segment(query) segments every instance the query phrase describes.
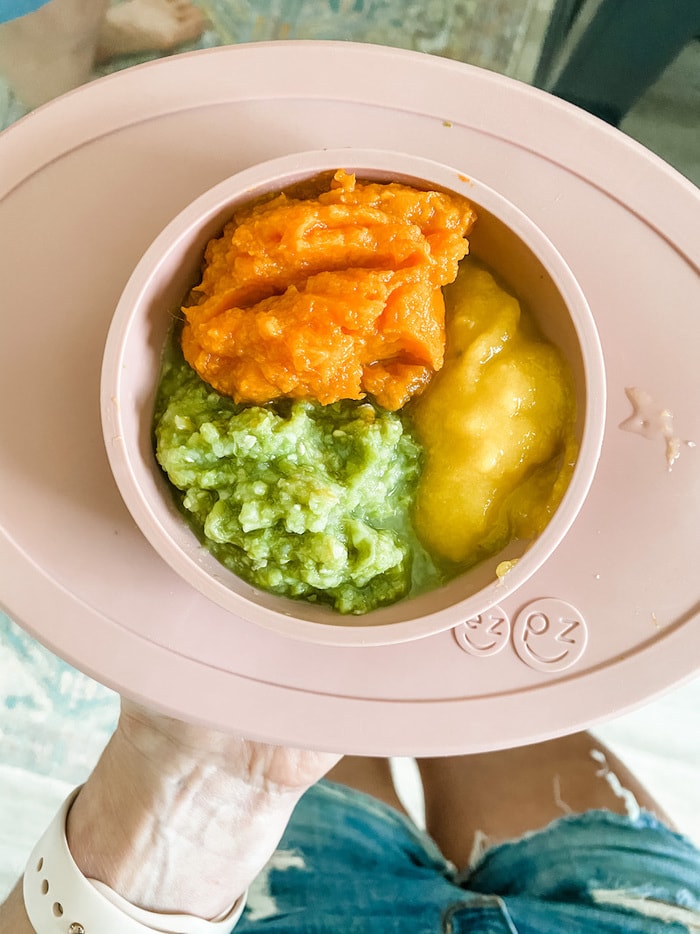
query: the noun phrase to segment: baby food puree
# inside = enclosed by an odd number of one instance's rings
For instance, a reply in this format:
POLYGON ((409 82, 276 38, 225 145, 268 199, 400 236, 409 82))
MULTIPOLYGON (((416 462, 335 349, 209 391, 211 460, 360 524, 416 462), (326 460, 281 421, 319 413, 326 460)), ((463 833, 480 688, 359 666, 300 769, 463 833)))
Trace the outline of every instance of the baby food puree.
POLYGON ((441 287, 454 280, 459 262, 469 250, 465 237, 476 217, 467 200, 438 191, 422 191, 402 184, 357 183, 355 176, 339 170, 328 188, 312 198, 294 198, 285 193, 237 212, 220 237, 207 246, 202 283, 195 288, 200 301, 184 310, 187 321, 181 338, 185 358, 201 377, 217 390, 239 402, 264 403, 282 397, 315 399, 326 405, 342 399, 361 399, 369 392, 381 406, 394 411, 425 386, 444 360, 444 302, 441 287))
POLYGON ((448 290, 448 326, 446 363, 425 394, 414 403, 412 413, 418 436, 426 451, 426 460, 418 491, 414 520, 416 531, 430 553, 465 567, 496 553, 515 538, 532 539, 543 530, 559 504, 572 475, 578 448, 574 434, 575 396, 571 372, 561 353, 541 335, 515 298, 502 288, 488 271, 469 260, 448 290))
POLYGON ((156 457, 172 483, 179 506, 202 541, 223 564, 256 586, 282 595, 329 604, 341 613, 358 614, 435 587, 503 547, 515 537, 534 538, 547 523, 568 484, 576 454, 573 430, 575 407, 571 377, 562 355, 540 335, 524 308, 484 269, 469 258, 466 236, 477 217, 465 198, 398 184, 363 183, 341 170, 319 190, 283 193, 241 209, 206 250, 203 273, 165 355, 155 412, 156 457))
POLYGON ((406 596, 421 565, 412 559, 422 551, 411 529, 410 514, 419 472, 420 448, 405 429, 400 416, 367 403, 342 401, 327 406, 301 399, 276 406, 242 406, 215 392, 203 382, 175 351, 166 366, 161 387, 156 433, 158 458, 169 479, 180 491, 181 508, 210 550, 224 565, 254 585, 278 594, 330 603, 338 612, 359 614, 406 596))

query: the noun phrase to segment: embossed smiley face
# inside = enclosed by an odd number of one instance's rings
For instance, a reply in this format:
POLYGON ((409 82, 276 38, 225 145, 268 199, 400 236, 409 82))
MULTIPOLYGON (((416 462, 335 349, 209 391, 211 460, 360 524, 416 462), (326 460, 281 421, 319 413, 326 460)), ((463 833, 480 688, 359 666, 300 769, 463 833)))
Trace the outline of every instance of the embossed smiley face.
POLYGON ((586 623, 580 611, 565 601, 554 598, 542 598, 528 604, 519 612, 512 626, 508 613, 498 604, 481 614, 473 616, 456 626, 453 631, 455 640, 463 651, 473 656, 486 657, 495 655, 502 651, 511 640, 515 651, 521 660, 532 669, 547 673, 554 673, 571 667, 583 656, 588 643, 588 631, 586 623))
POLYGON ((588 640, 588 631, 584 618, 576 608, 564 601, 552 598, 544 598, 529 604, 517 615, 513 628, 513 644, 520 658, 530 667, 538 671, 551 672, 564 670, 575 664, 584 653, 588 640))
POLYGON ((501 651, 509 643, 511 628, 508 614, 498 604, 489 610, 466 620, 455 628, 454 633, 456 639, 461 648, 469 654, 483 657, 494 655, 501 651))

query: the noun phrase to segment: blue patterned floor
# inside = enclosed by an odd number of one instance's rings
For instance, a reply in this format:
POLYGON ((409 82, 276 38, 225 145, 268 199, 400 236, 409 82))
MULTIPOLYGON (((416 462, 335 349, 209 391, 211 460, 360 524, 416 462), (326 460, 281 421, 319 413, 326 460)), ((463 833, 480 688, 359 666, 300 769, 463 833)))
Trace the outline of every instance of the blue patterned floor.
POLYGON ((114 727, 118 711, 117 696, 53 655, 12 622, 5 614, 0 613, 0 763, 59 780, 76 783, 84 779, 114 727))
POLYGON ((0 902, 21 871, 34 842, 69 789, 85 780, 114 727, 118 713, 118 697, 56 657, 24 632, 5 615, 0 612, 0 902))

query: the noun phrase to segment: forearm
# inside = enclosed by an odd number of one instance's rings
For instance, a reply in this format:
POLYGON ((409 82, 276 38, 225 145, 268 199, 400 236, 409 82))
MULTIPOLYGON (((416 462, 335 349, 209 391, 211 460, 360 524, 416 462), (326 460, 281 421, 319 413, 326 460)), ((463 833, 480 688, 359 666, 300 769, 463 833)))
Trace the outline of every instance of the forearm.
MULTIPOLYGON (((71 812, 68 835, 72 856, 84 876, 100 880, 134 905, 153 911, 189 914, 211 919, 231 907, 244 892, 276 846, 294 805, 290 800, 262 807, 256 802, 239 799, 240 807, 230 806, 226 832, 220 821, 225 815, 212 813, 209 807, 192 806, 183 796, 175 800, 167 794, 153 796, 152 803, 123 811, 102 809, 103 802, 117 803, 110 788, 96 779, 84 787, 71 812), (192 832, 192 827, 204 827, 216 815, 219 832, 192 832), (74 813, 84 794, 80 813, 74 813), (156 811, 164 806, 165 818, 156 811)), ((24 909, 21 880, 0 909, 0 931, 11 931, 15 934, 34 934, 24 909)), ((192 788, 205 795, 205 785, 195 779, 192 788)))
POLYGON ((0 907, 0 931, 12 932, 12 934, 34 934, 34 931, 28 919, 24 906, 21 879, 14 888, 5 902, 0 907))
MULTIPOLYGON (((72 804, 66 823, 66 837, 71 856, 82 876, 104 883, 134 906, 157 913, 181 913, 211 920, 231 909, 271 856, 302 793, 337 760, 337 756, 269 746, 190 726, 131 708, 123 714, 119 726, 92 773, 72 804)), ((21 934, 33 932, 25 913, 20 885, 0 909, 0 930, 21 934)))
POLYGON ((210 919, 232 905, 254 879, 275 848, 302 790, 292 791, 253 787, 241 778, 211 764, 204 766, 185 754, 160 756, 157 769, 136 750, 123 749, 124 741, 119 734, 110 742, 93 774, 77 798, 68 818, 67 839, 73 858, 84 875, 105 883, 133 904, 151 911, 188 913, 210 919))

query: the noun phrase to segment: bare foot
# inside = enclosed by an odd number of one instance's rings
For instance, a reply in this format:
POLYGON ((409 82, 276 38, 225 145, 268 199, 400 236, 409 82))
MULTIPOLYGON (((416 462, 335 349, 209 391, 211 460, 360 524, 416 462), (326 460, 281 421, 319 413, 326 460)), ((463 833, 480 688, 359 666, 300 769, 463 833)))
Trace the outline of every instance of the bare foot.
POLYGON ((183 43, 197 39, 205 28, 205 17, 200 9, 187 0, 126 0, 109 7, 101 30, 96 53, 96 61, 104 61, 118 56, 153 51, 169 51, 183 43))

